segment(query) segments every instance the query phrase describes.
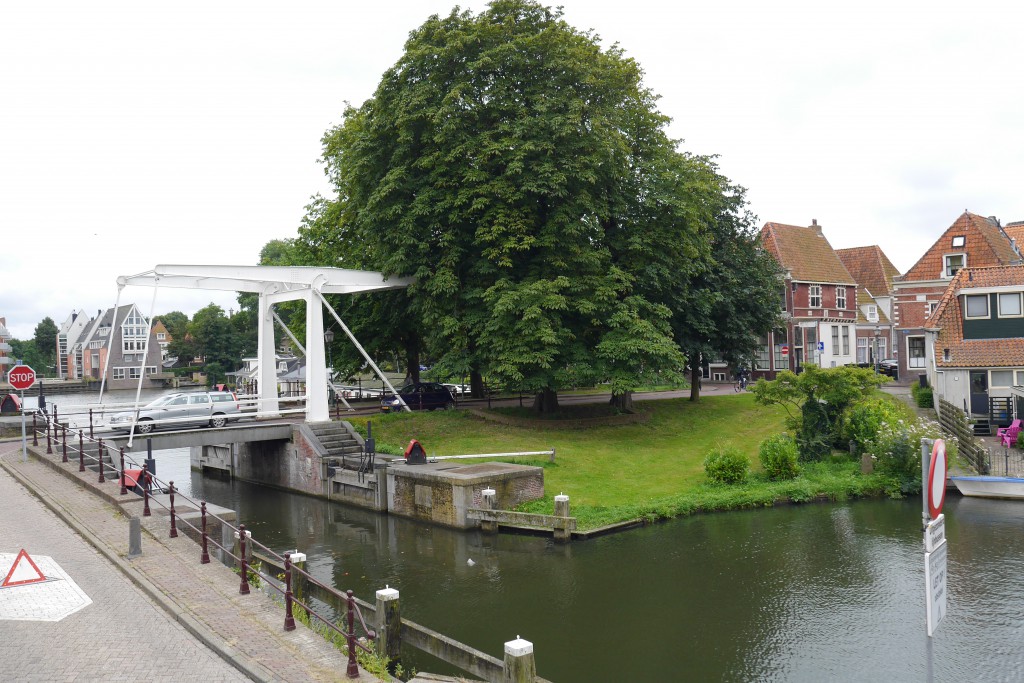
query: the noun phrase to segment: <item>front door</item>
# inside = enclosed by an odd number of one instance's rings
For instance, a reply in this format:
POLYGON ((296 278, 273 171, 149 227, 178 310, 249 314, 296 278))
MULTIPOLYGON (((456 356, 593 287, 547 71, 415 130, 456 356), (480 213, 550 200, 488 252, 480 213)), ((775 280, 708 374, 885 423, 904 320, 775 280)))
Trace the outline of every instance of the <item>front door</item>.
POLYGON ((972 414, 984 415, 988 415, 988 375, 987 371, 970 371, 970 405, 972 414))

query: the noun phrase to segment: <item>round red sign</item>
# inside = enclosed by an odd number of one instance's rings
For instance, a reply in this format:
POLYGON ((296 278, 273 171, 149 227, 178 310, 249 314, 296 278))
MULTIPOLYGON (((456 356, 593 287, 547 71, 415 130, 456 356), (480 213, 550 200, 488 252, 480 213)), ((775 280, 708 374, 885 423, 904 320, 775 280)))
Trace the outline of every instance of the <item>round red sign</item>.
POLYGON ((928 510, 932 519, 937 518, 941 513, 946 492, 946 481, 947 465, 944 441, 940 439, 936 439, 932 451, 927 484, 928 510))
POLYGON ((13 388, 20 391, 27 389, 33 386, 36 380, 36 373, 30 366, 24 365, 12 367, 8 374, 8 381, 13 388))

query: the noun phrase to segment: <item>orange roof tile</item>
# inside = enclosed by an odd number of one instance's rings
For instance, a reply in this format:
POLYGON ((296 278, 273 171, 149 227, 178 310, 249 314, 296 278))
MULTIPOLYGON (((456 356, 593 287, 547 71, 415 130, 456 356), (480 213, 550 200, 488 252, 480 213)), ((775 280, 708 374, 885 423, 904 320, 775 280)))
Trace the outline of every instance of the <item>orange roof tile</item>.
POLYGON ((970 267, 981 267, 1003 265, 1021 261, 1021 257, 1013 249, 1009 239, 994 220, 966 212, 951 225, 900 280, 902 282, 939 279, 943 276, 944 262, 944 255, 952 253, 967 253, 966 265, 970 267), (952 247, 952 238, 961 235, 965 237, 965 245, 961 247, 952 247))
POLYGON ((835 250, 837 255, 858 285, 864 287, 875 297, 891 295, 893 279, 900 274, 898 269, 894 266, 878 245, 835 250))
POLYGON ((809 228, 769 222, 763 226, 761 233, 763 244, 785 270, 789 270, 794 280, 806 282, 857 285, 856 281, 847 270, 821 231, 821 227, 815 224, 809 228))

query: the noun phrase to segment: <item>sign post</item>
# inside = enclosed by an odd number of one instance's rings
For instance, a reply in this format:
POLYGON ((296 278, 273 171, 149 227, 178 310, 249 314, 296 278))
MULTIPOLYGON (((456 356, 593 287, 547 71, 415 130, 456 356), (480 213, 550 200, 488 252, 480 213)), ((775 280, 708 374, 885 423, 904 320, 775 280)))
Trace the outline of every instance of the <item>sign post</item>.
POLYGON ((35 372, 30 366, 24 365, 17 365, 8 372, 8 382, 12 387, 20 392, 23 461, 27 461, 27 445, 24 391, 34 385, 36 378, 35 372))
POLYGON ((922 439, 922 486, 925 556, 926 612, 927 635, 930 639, 946 614, 947 592, 947 545, 945 535, 943 508, 946 490, 947 463, 944 440, 936 439, 932 446, 930 459, 926 461, 927 443, 922 439))

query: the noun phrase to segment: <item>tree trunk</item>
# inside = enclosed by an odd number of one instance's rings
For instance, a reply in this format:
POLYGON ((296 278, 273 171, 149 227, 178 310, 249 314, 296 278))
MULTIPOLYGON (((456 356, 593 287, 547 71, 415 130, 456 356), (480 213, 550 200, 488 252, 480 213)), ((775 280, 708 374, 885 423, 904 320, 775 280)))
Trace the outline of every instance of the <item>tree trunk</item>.
POLYGON ((470 373, 470 381, 471 397, 479 399, 486 398, 484 385, 481 372, 476 368, 471 368, 470 373))
POLYGON ((700 396, 700 388, 702 372, 699 365, 695 366, 691 364, 691 384, 690 401, 698 401, 700 396))
POLYGON ((627 391, 620 394, 613 393, 610 400, 610 405, 623 411, 628 412, 633 412, 633 391, 627 391))
POLYGON ((556 413, 559 410, 557 392, 549 387, 545 387, 542 391, 536 393, 533 408, 535 413, 546 414, 556 413))
POLYGON ((411 344, 406 347, 407 368, 406 379, 414 383, 420 383, 420 355, 418 345, 411 344))

